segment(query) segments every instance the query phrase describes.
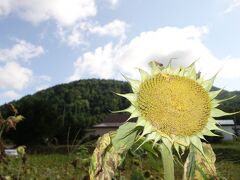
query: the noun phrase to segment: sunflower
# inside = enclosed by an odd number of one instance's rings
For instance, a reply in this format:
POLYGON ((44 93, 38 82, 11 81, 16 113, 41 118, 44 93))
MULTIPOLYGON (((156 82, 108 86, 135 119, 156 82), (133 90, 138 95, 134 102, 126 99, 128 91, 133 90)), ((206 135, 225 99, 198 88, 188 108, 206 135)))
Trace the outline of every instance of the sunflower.
MULTIPOLYGON (((187 67, 171 68, 171 61, 166 67, 154 61, 149 63, 151 70, 151 74, 139 68, 141 80, 137 80, 125 78, 130 84, 132 89, 132 93, 124 94, 116 94, 129 100, 131 104, 128 108, 120 111, 115 111, 115 113, 122 112, 127 112, 131 114, 128 119, 137 118, 137 122, 127 122, 120 126, 111 138, 108 146, 100 150, 105 155, 99 157, 99 149, 96 149, 91 162, 92 165, 89 171, 92 176, 91 179, 98 179, 99 175, 98 168, 102 170, 101 174, 107 179, 111 179, 108 174, 116 171, 116 166, 111 166, 117 164, 124 159, 127 151, 132 148, 141 147, 146 151, 158 156, 160 152, 163 163, 164 175, 164 180, 174 180, 174 157, 173 148, 177 151, 178 155, 188 149, 188 154, 187 159, 184 165, 184 179, 191 179, 195 178, 195 171, 199 171, 203 177, 210 177, 215 176, 214 169, 214 158, 210 152, 214 153, 209 145, 203 144, 201 140, 205 140, 204 136, 218 136, 212 132, 215 130, 226 132, 220 128, 220 127, 214 118, 234 114, 236 113, 227 113, 217 108, 221 102, 230 99, 218 100, 216 98, 223 89, 212 91, 212 87, 217 74, 208 80, 204 80, 200 73, 196 73, 195 62, 187 67), (107 165, 103 165, 102 162, 107 160, 108 161, 110 157, 114 157, 114 153, 119 154, 121 158, 110 159, 112 161, 107 165), (111 156, 108 157, 106 152, 110 152, 111 156), (202 163, 195 162, 200 159, 202 163), (208 168, 212 171, 207 172, 208 168), (146 143, 146 146, 141 146, 146 143)), ((99 141, 100 148, 103 142, 99 141)))
POLYGON ((151 73, 147 73, 145 70, 139 69, 141 80, 136 80, 128 78, 125 79, 130 83, 133 92, 126 94, 117 94, 120 96, 124 97, 130 101, 131 103, 130 107, 119 112, 129 112, 131 115, 129 119, 133 118, 137 118, 136 127, 140 128, 139 138, 144 137, 144 142, 152 141, 154 145, 159 142, 165 145, 171 153, 173 146, 179 154, 180 149, 184 152, 185 149, 191 146, 196 148, 204 154, 201 139, 205 140, 204 136, 218 136, 212 132, 213 130, 225 131, 218 127, 218 123, 214 118, 233 114, 235 113, 227 113, 217 108, 223 100, 217 100, 216 96, 223 90, 211 91, 213 83, 217 74, 208 80, 204 80, 200 73, 196 73, 195 63, 193 63, 187 67, 172 68, 170 62, 166 67, 154 61, 149 63, 151 69, 151 73))

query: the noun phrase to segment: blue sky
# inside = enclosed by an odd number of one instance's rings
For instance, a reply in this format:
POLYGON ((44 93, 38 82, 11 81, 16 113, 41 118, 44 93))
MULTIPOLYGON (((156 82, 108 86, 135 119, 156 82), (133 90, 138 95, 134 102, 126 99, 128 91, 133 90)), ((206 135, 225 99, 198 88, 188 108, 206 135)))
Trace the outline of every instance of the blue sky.
POLYGON ((47 88, 60 83, 65 83, 75 80, 89 78, 122 79, 121 73, 138 79, 136 67, 146 68, 149 60, 157 60, 165 64, 172 58, 174 66, 186 66, 197 59, 197 67, 207 79, 221 69, 215 85, 220 87, 224 87, 228 90, 240 90, 240 22, 240 0, 207 0, 197 1, 187 0, 183 1, 163 0, 97 0, 50 0, 0 0, 0 104, 16 99, 28 94, 32 94, 39 90, 47 88))

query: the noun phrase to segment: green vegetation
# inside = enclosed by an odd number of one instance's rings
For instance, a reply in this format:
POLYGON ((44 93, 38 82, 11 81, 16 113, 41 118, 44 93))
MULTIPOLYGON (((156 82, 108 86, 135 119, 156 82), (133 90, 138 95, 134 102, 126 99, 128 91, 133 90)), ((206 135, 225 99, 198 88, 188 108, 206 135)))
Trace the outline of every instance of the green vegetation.
MULTIPOLYGON (((77 133, 79 134, 79 138, 83 137, 85 129, 97 123, 101 122, 103 118, 113 110, 122 109, 128 106, 127 102, 121 98, 116 96, 113 92, 130 92, 130 87, 124 82, 112 80, 97 80, 94 79, 90 80, 81 80, 67 84, 59 85, 53 87, 36 93, 37 94, 26 96, 15 102, 12 102, 21 114, 25 117, 25 121, 19 125, 17 131, 10 131, 7 136, 16 143, 19 144, 24 144, 49 143, 45 141, 57 140, 53 143, 65 144, 68 136, 70 140, 74 138, 77 133)), ((8 106, 2 106, 0 110, 7 117, 8 106)))
MULTIPOLYGON (((95 140, 81 145, 53 146, 55 145, 45 146, 33 146, 27 149, 27 155, 25 152, 25 147, 18 147, 19 156, 7 156, 3 154, 0 159, 0 179, 24 179, 22 180, 34 179, 88 179, 88 173, 90 158, 95 147, 95 140)), ((145 151, 150 148, 146 145, 142 146, 139 150, 135 151, 139 144, 135 144, 135 148, 128 151, 126 155, 126 158, 115 171, 115 175, 116 179, 129 179, 133 180, 140 179, 161 179, 163 176, 163 165, 160 157, 153 156, 153 154, 145 151)), ((219 144, 214 144, 214 150, 217 156, 216 167, 219 175, 228 179, 238 179, 240 173, 238 170, 240 167, 240 142, 238 138, 233 142, 226 142, 219 144)), ((181 160, 175 164, 176 168, 175 175, 177 179, 181 179, 183 168, 181 164, 181 160)), ((9 107, 15 112, 15 116, 11 116, 6 119, 2 119, 2 121, 7 122, 18 120, 18 117, 23 118, 20 115, 16 116, 17 110, 12 106, 9 107)), ((77 142, 73 140, 73 144, 77 144, 77 142)), ((183 154, 183 159, 185 158, 183 154)))
POLYGON ((12 157, 8 157, 8 162, 9 162, 7 167, 5 166, 0 165, 0 173, 2 177, 7 176, 9 176, 13 178, 30 179, 38 178, 41 179, 70 179, 74 177, 78 179, 82 179, 83 171, 87 169, 81 169, 84 167, 79 166, 75 168, 75 167, 72 162, 74 161, 74 157, 72 156, 65 155, 61 154, 50 154, 46 155, 40 154, 36 154, 34 155, 30 155, 29 154, 28 159, 26 164, 23 164, 20 158, 12 157))
MULTIPOLYGON (((239 112, 240 110, 240 91, 231 91, 231 92, 223 90, 217 98, 218 99, 222 99, 231 98, 233 99, 231 99, 227 101, 221 102, 220 109, 221 109, 227 112, 239 112), (233 96, 234 98, 232 98, 233 96)), ((221 119, 231 119, 236 120, 236 123, 239 124, 240 124, 240 113, 237 114, 232 116, 221 117, 221 119)), ((212 89, 216 89, 218 88, 214 88, 212 89)))
MULTIPOLYGON (((87 173, 88 167, 88 159, 92 152, 86 152, 85 150, 87 149, 91 151, 93 148, 95 143, 91 143, 91 145, 87 144, 83 145, 75 153, 67 154, 61 154, 54 152, 47 154, 28 154, 26 162, 24 165, 21 158, 12 157, 8 157, 8 165, 7 167, 0 163, 0 174, 3 176, 7 175, 13 177, 20 177, 27 180, 36 178, 41 179, 83 179, 87 173)), ((151 155, 146 154, 141 148, 138 152, 131 151, 129 152, 126 159, 123 163, 118 169, 118 173, 116 173, 117 179, 124 178, 127 180, 129 179, 133 180, 140 179, 161 179, 163 176, 162 162, 160 158, 151 157, 151 155)), ((240 163, 239 159, 240 151, 240 142, 228 142, 230 143, 216 144, 213 146, 217 156, 217 160, 216 165, 218 174, 222 177, 229 179, 235 180, 239 179, 240 173, 240 163), (231 156, 229 156, 228 150, 231 150, 231 156)), ((182 178, 182 172, 183 168, 177 162, 175 175, 177 180, 182 178)))

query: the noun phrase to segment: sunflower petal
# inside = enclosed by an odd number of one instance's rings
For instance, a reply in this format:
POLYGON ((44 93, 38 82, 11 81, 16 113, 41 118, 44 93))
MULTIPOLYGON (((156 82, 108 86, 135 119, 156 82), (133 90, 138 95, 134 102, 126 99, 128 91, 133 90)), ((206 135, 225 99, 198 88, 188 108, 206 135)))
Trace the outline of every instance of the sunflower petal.
POLYGON ((215 99, 211 101, 211 108, 215 108, 219 106, 221 104, 216 100, 215 99))
POLYGON ((154 142, 154 141, 156 137, 156 132, 152 132, 148 134, 147 133, 146 138, 149 142, 150 141, 154 142))
POLYGON ((239 112, 228 113, 216 108, 215 108, 211 110, 211 117, 220 117, 224 116, 233 115, 239 113, 239 112))
POLYGON ((191 136, 193 137, 190 137, 190 140, 193 145, 203 154, 204 154, 204 153, 201 140, 199 140, 201 139, 195 136, 191 136))
POLYGON ((209 123, 219 124, 219 122, 212 117, 209 117, 208 120, 209 123))
POLYGON ((129 93, 125 94, 115 93, 117 95, 123 97, 127 99, 133 104, 137 101, 137 95, 133 93, 129 93))
POLYGON ((236 96, 235 94, 234 96, 224 99, 220 100, 215 100, 219 103, 223 102, 234 99, 236 96))
POLYGON ((133 118, 136 118, 140 116, 140 114, 138 110, 136 108, 131 114, 129 118, 128 117, 127 121, 133 118))
POLYGON ((223 90, 223 88, 215 91, 211 91, 209 92, 209 96, 211 100, 217 97, 223 90))
POLYGON ((207 141, 205 138, 202 133, 198 133, 197 136, 201 139, 207 141))
POLYGON ((156 134, 153 144, 153 148, 157 142, 162 138, 156 133, 156 134))
POLYGON ((139 117, 137 121, 137 122, 136 126, 140 126, 144 127, 146 123, 145 119, 144 119, 141 117, 139 117))
POLYGON ((220 128, 215 124, 211 123, 207 123, 206 128, 210 130, 221 130, 221 128, 220 128))
POLYGON ((155 61, 151 61, 149 64, 149 65, 151 69, 151 74, 153 75, 157 74, 161 72, 161 66, 159 65, 160 64, 155 61))
POLYGON ((121 110, 115 111, 111 111, 111 113, 116 113, 127 112, 132 113, 137 110, 136 109, 133 105, 129 106, 128 108, 121 110))
POLYGON ((181 68, 179 67, 177 68, 170 74, 175 75, 179 75, 179 73, 181 70, 181 68))
POLYGON ((203 81, 202 86, 203 86, 205 90, 210 91, 210 90, 212 87, 217 75, 219 72, 219 70, 213 77, 205 81, 203 81))
POLYGON ((190 138, 188 137, 186 137, 182 139, 183 141, 182 142, 186 141, 185 142, 185 145, 188 146, 190 145, 190 138))
POLYGON ((149 78, 150 76, 147 72, 139 68, 140 69, 138 69, 141 76, 141 78, 142 82, 149 78))
POLYGON ((174 147, 179 157, 181 157, 179 150, 180 150, 180 145, 178 143, 174 143, 174 147))
POLYGON ((141 135, 142 136, 143 136, 152 132, 152 125, 147 121, 146 121, 143 131, 141 135))
POLYGON ((131 79, 123 75, 123 76, 129 83, 134 93, 138 92, 141 82, 137 80, 131 79))
POLYGON ((196 80, 197 78, 196 70, 195 66, 195 62, 194 62, 189 66, 185 69, 184 77, 185 76, 186 77, 190 77, 191 79, 196 80))
POLYGON ((171 154, 172 150, 172 147, 173 143, 171 141, 170 142, 168 138, 164 138, 163 136, 162 140, 163 144, 167 147, 171 154))
POLYGON ((202 132, 203 135, 208 136, 220 136, 218 135, 213 133, 212 131, 205 127, 202 132))

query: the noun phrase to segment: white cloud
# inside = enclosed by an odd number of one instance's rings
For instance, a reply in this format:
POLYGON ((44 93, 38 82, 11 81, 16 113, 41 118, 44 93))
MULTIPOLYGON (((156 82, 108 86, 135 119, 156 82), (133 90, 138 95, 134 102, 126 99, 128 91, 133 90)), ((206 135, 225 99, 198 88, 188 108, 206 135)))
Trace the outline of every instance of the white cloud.
MULTIPOLYGON (((0 49, 0 90, 4 90, 6 92, 0 93, 0 97, 9 101, 18 97, 19 97, 19 94, 15 92, 15 90, 19 90, 19 91, 23 90, 32 83, 34 77, 31 69, 24 67, 24 64, 28 62, 31 59, 35 57, 39 56, 44 53, 44 49, 40 46, 36 46, 24 40, 16 40, 16 44, 14 45, 10 48, 0 49)), ((43 81, 50 81, 50 77, 46 76, 40 76, 39 79, 43 81)))
MULTIPOLYGON (((0 17, 9 15, 13 14, 33 24, 38 24, 42 22, 51 20, 55 22, 59 28, 57 34, 63 42, 66 42, 69 46, 73 47, 81 45, 88 45, 88 42, 85 41, 85 37, 89 32, 98 34, 106 36, 106 35, 114 37, 121 37, 121 41, 125 36, 125 32, 127 25, 124 21, 116 20, 107 24, 103 26, 97 25, 91 25, 91 19, 97 15, 97 6, 95 0, 70 0, 72 1, 64 0, 20 0, 2 0, 0 4, 0 17)), ((109 3, 112 7, 116 7, 120 0, 103 0, 109 3)))
POLYGON ((1 0, 0 7, 0 16, 4 16, 8 15, 11 11, 11 1, 9 0, 1 0))
POLYGON ((2 93, 0 93, 0 97, 2 98, 11 99, 9 100, 15 99, 21 96, 16 92, 12 90, 8 90, 10 91, 6 91, 2 93))
POLYGON ((97 11, 96 7, 95 0, 70 0, 72 1, 64 0, 27 0, 1 0, 0 7, 0 15, 7 15, 11 13, 15 13, 25 20, 26 20, 34 24, 37 24, 41 22, 49 20, 53 20, 57 21, 60 25, 65 26, 72 25, 77 22, 96 15, 97 11))
POLYGON ((205 27, 188 26, 183 28, 169 27, 160 28, 155 31, 144 32, 130 41, 129 43, 122 46, 114 46, 110 43, 91 52, 85 53, 75 61, 74 66, 75 69, 73 74, 69 78, 69 80, 76 80, 80 78, 87 78, 91 77, 104 78, 115 78, 120 79, 122 73, 136 78, 136 74, 135 67, 141 67, 146 68, 149 60, 157 60, 164 64, 168 64, 169 60, 175 58, 172 62, 174 66, 186 66, 198 59, 197 63, 197 68, 202 71, 206 78, 216 73, 219 69, 223 68, 219 75, 219 78, 240 78, 240 72, 237 67, 240 67, 240 59, 236 59, 230 58, 220 59, 214 56, 207 47, 203 44, 202 40, 204 36, 209 30, 205 27))
POLYGON ((34 80, 33 80, 36 91, 38 91, 48 88, 50 86, 49 83, 50 81, 51 83, 51 77, 47 75, 42 75, 34 77, 34 80))
MULTIPOLYGON (((44 53, 44 51, 43 47, 34 45, 24 40, 16 40, 16 44, 9 48, 0 49, 0 96, 1 100, 8 101, 18 98, 20 96, 16 91, 16 90, 21 91, 23 90, 31 84, 33 83, 34 77, 32 70, 24 66, 25 64, 29 62, 29 60, 35 57, 37 57, 44 53)), ((37 78, 43 82, 50 81, 50 77, 46 76, 41 76, 37 78)))
POLYGON ((101 35, 101 36, 105 36, 108 35, 106 36, 119 37, 125 37, 126 30, 128 26, 126 22, 119 20, 115 20, 103 26, 98 26, 100 25, 91 27, 90 26, 89 30, 91 33, 95 33, 101 35))
POLYGON ((61 41, 66 43, 71 47, 75 47, 81 45, 88 45, 84 38, 84 31, 80 25, 81 24, 78 24, 73 27, 68 28, 64 28, 60 26, 59 25, 58 30, 56 35, 60 38, 61 41))
MULTIPOLYGON (((42 22, 51 20, 55 21, 59 28, 57 33, 59 38, 64 42, 66 42, 69 46, 73 47, 81 45, 89 45, 85 40, 85 36, 88 32, 93 33, 106 36, 106 35, 114 37, 125 37, 125 32, 127 25, 125 22, 119 20, 115 20, 103 26, 97 25, 90 25, 91 18, 96 16, 97 12, 97 8, 95 0, 70 0, 72 1, 64 0, 25 0, 2 0, 0 4, 0 16, 6 16, 12 14, 14 14, 25 20, 30 22, 33 24, 38 24, 42 22)), ((119 3, 119 0, 106 0, 113 8, 119 3)))
POLYGON ((40 91, 48 88, 49 86, 49 84, 44 84, 40 85, 36 87, 36 91, 40 91))
MULTIPOLYGON (((75 69, 73 76, 71 76, 70 80, 81 78, 89 75, 93 77, 108 78, 114 78, 119 77, 119 73, 121 72, 129 74, 132 72, 134 67, 138 66, 143 67, 141 66, 147 67, 147 62, 151 59, 160 59, 166 61, 172 58, 177 58, 181 59, 178 54, 182 56, 185 55, 192 56, 188 51, 194 46, 198 46, 198 49, 203 49, 201 42, 199 38, 206 32, 206 27, 198 28, 191 26, 183 29, 173 28, 171 27, 161 28, 156 31, 145 32, 136 37, 129 42, 129 44, 114 47, 111 43, 106 45, 102 47, 97 48, 94 52, 87 52, 82 56, 78 58, 74 65, 75 69)), ((192 59, 192 57, 188 59, 192 59)))
POLYGON ((90 22, 81 22, 77 24, 72 27, 66 27, 58 26, 58 30, 56 35, 62 40, 60 41, 66 42, 69 46, 74 47, 81 45, 83 45, 88 46, 89 44, 85 39, 85 37, 91 34, 95 34, 101 36, 108 36, 118 38, 120 38, 120 42, 122 42, 126 37, 126 31, 129 26, 126 22, 119 20, 116 19, 104 25, 99 25, 96 21, 95 23, 88 21, 90 22))
POLYGON ((228 13, 232 12, 233 10, 239 7, 240 7, 240 0, 230 0, 232 1, 230 5, 224 12, 225 14, 228 13))
POLYGON ((75 71, 73 75, 69 78, 70 81, 79 79, 81 77, 87 78, 89 75, 94 77, 95 76, 96 76, 100 78, 109 78, 114 77, 114 73, 113 71, 114 65, 114 61, 115 59, 113 57, 115 52, 114 52, 112 44, 105 45, 107 46, 97 48, 94 52, 90 52, 86 53, 81 57, 74 63, 75 71))
POLYGON ((30 69, 20 66, 18 63, 14 62, 8 62, 3 66, 1 67, 0 65, 0 89, 12 89, 21 90, 27 86, 30 82, 32 77, 32 72, 30 69))
POLYGON ((47 75, 41 75, 38 77, 38 81, 43 82, 50 82, 51 81, 51 77, 47 75))
POLYGON ((0 49, 0 61, 4 62, 15 61, 20 60, 27 61, 32 58, 35 57, 36 57, 44 53, 44 51, 43 47, 39 46, 36 46, 30 43, 23 40, 17 40, 17 42, 12 48, 0 49))
POLYGON ((78 31, 74 29, 71 34, 67 37, 67 41, 70 46, 77 46, 81 44, 84 44, 83 35, 78 31))

